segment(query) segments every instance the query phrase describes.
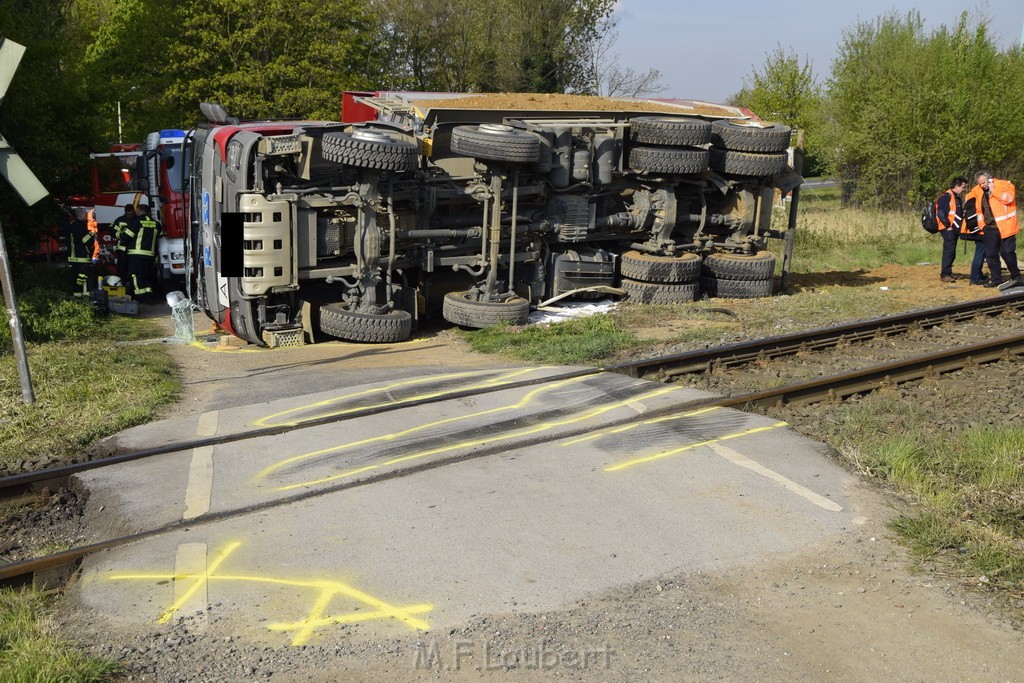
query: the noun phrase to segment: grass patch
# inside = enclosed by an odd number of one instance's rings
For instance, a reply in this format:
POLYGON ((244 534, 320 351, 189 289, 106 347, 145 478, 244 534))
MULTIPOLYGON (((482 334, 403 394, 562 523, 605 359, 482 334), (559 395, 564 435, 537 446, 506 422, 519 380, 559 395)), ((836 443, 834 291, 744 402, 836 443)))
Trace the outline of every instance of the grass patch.
MULTIPOLYGON (((793 273, 814 273, 877 268, 888 264, 911 265, 923 262, 938 263, 941 257, 942 241, 937 236, 926 233, 920 227, 919 214, 908 212, 884 211, 855 207, 842 207, 839 201, 838 188, 829 188, 802 193, 798 212, 793 273)), ((786 229, 789 211, 775 211, 772 222, 775 229, 786 229)))
MULTIPOLYGON (((36 401, 33 405, 23 404, 15 356, 10 348, 0 350, 0 451, 0 468, 17 469, 21 461, 62 461, 99 439, 152 419, 157 407, 174 400, 180 388, 173 362, 161 348, 141 345, 126 347, 116 343, 160 336, 160 332, 153 321, 116 316, 95 320, 90 313, 85 316, 74 316, 75 323, 52 323, 48 329, 57 330, 48 341, 28 345, 27 355, 36 401)), ((81 307, 88 311, 88 304, 64 299, 65 304, 77 312, 81 307)))
POLYGON ((604 314, 545 325, 535 325, 527 327, 496 327, 462 333, 474 350, 483 353, 501 353, 518 359, 547 364, 565 364, 582 363, 609 356, 617 351, 639 344, 639 340, 632 334, 624 329, 614 317, 604 314))
POLYGON ((52 628, 48 620, 50 599, 35 592, 0 589, 0 679, 6 683, 98 683, 112 680, 120 669, 115 663, 90 657, 74 646, 56 639, 52 634, 52 628))
MULTIPOLYGON (((886 481, 919 504, 917 513, 899 516, 892 525, 915 554, 922 558, 943 557, 963 574, 985 577, 984 583, 1024 596, 1024 429, 1013 425, 957 429, 951 425, 943 429, 934 428, 940 417, 931 407, 877 394, 838 409, 834 418, 822 426, 827 438, 866 473, 886 481)), ((942 396, 939 405, 950 405, 954 399, 942 396)))

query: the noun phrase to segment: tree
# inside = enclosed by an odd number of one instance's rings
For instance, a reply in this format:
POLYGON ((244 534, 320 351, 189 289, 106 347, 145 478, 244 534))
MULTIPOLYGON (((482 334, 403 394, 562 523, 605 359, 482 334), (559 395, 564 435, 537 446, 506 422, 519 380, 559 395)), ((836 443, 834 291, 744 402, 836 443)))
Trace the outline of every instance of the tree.
POLYGON ((891 13, 871 22, 860 22, 844 34, 828 85, 824 128, 826 159, 831 173, 851 190, 853 200, 885 207, 906 207, 935 196, 954 175, 970 175, 981 166, 1010 179, 1020 171, 1019 141, 1024 138, 1024 121, 1017 111, 1024 95, 1024 60, 1018 48, 1001 53, 989 34, 987 20, 964 13, 953 27, 942 26, 927 34, 920 12, 903 14, 891 13))
POLYGON ((107 96, 111 105, 121 100, 132 120, 125 137, 139 139, 147 131, 175 125, 186 125, 197 119, 200 101, 215 101, 242 118, 337 118, 339 94, 346 89, 362 89, 371 85, 370 53, 380 35, 364 0, 289 0, 112 0, 110 15, 102 25, 88 54, 91 67, 112 90, 107 96))
POLYGON ((468 0, 374 0, 373 7, 380 19, 386 37, 374 54, 387 66, 381 86, 399 89, 480 92, 515 91, 555 92, 580 91, 590 87, 593 81, 588 49, 600 30, 601 21, 611 13, 614 0, 494 0, 486 4, 468 0))
POLYGON ((171 0, 108 0, 97 7, 98 25, 87 51, 84 65, 90 81, 100 94, 105 136, 108 141, 139 141, 150 131, 191 122, 197 115, 191 111, 186 119, 164 95, 175 80, 173 71, 168 66, 168 56, 174 45, 181 41, 182 26, 177 13, 178 3, 171 0))
POLYGON ((200 101, 217 101, 230 111, 246 118, 288 118, 293 117, 336 118, 339 94, 345 89, 362 89, 371 85, 365 77, 367 56, 376 34, 365 4, 358 0, 190 0, 179 5, 181 36, 167 54, 170 84, 164 97, 181 112, 197 111, 200 101))
POLYGON ((817 172, 820 141, 822 92, 809 61, 805 59, 802 65, 795 52, 785 52, 780 44, 775 50, 767 54, 761 71, 754 67, 750 76, 743 79, 743 89, 731 99, 732 104, 745 107, 764 118, 806 131, 804 172, 809 175, 817 172))
POLYGON ((662 75, 658 69, 652 67, 642 74, 628 67, 624 68, 619 67, 619 53, 613 50, 619 36, 613 19, 607 17, 600 24, 590 47, 591 69, 595 78, 592 90, 582 94, 592 94, 610 97, 632 97, 651 96, 662 93, 669 87, 661 81, 662 75))
MULTIPOLYGON (((89 15, 80 13, 80 4, 71 0, 10 0, 0 4, 0 35, 26 46, 26 51, 0 109, 0 130, 49 190, 52 197, 59 200, 84 189, 88 179, 86 171, 89 150, 100 140, 97 95, 80 68, 88 41, 82 39, 81 30, 89 31, 89 15)), ((44 200, 29 210, 5 182, 0 181, 0 219, 11 250, 16 253, 20 246, 33 242, 41 227, 54 224, 58 210, 56 202, 44 200)))

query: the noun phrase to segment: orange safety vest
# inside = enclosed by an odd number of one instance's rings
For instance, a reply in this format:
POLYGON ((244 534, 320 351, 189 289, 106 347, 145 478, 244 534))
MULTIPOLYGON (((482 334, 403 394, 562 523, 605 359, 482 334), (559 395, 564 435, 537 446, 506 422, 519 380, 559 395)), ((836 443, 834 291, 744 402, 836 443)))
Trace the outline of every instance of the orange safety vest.
MULTIPOLYGON (((962 217, 957 212, 957 195, 951 188, 944 193, 949 195, 949 210, 946 217, 951 229, 956 232, 961 232, 961 223, 962 217)), ((940 220, 939 225, 940 232, 945 229, 940 220)), ((936 199, 936 209, 938 209, 938 199, 936 199)))
MULTIPOLYGON (((1018 221, 1016 215, 1015 188, 1011 182, 1005 180, 993 179, 993 184, 990 194, 989 205, 1001 238, 1008 238, 1018 233, 1018 221)), ((974 198, 977 208, 977 222, 980 229, 986 225, 982 206, 984 193, 984 188, 977 184, 966 197, 974 198)))

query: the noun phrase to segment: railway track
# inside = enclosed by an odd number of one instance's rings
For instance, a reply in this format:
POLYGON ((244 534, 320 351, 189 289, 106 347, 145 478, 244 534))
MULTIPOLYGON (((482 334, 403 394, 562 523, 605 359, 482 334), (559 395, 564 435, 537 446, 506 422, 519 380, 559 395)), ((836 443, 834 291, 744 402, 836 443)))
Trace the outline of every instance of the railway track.
MULTIPOLYGON (((558 373, 535 379, 493 383, 487 386, 399 397, 389 404, 358 407, 334 415, 317 416, 216 437, 189 440, 141 451, 0 479, 0 499, 58 485, 79 472, 167 453, 248 440, 380 414, 392 410, 610 372, 664 381, 675 381, 687 374, 716 372, 748 363, 826 350, 854 343, 880 339, 954 323, 962 323, 1007 312, 1024 310, 1024 293, 825 328, 720 347, 636 361, 603 368, 591 368, 558 373)), ((885 385, 906 382, 961 369, 967 366, 1024 356, 1024 334, 1012 334, 890 362, 770 388, 684 404, 648 412, 603 425, 602 429, 615 428, 669 413, 719 407, 771 406, 788 403, 840 400, 852 395, 866 393, 885 385)), ((351 488, 366 486, 451 464, 504 452, 507 446, 498 443, 492 447, 274 499, 265 502, 171 524, 44 557, 0 567, 0 585, 29 584, 34 577, 61 577, 87 554, 182 528, 244 515, 351 488)), ((543 435, 517 443, 517 447, 547 443, 552 437, 543 435)), ((558 437, 588 434, 592 427, 580 427, 558 437)))

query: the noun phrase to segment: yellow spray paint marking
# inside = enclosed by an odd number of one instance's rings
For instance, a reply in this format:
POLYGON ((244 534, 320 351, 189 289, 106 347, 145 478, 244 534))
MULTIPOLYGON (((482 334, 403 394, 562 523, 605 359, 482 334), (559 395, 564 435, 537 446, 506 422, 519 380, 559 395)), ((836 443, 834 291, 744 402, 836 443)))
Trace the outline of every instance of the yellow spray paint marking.
POLYGON ((622 462, 604 468, 604 471, 609 472, 621 470, 636 465, 650 462, 712 444, 753 434, 772 430, 781 427, 787 426, 787 422, 779 422, 772 425, 755 428, 692 444, 682 447, 622 462))
POLYGON ((573 440, 562 442, 560 446, 568 446, 600 438, 604 436, 618 434, 643 426, 675 420, 688 418, 722 409, 718 406, 709 407, 676 415, 665 416, 623 426, 610 430, 601 432, 601 431, 573 440))
POLYGON ((199 341, 191 341, 188 345, 205 351, 219 353, 254 353, 259 352, 263 349, 226 348, 216 347, 211 347, 199 341))
POLYGON ((563 420, 544 422, 534 426, 515 431, 479 439, 452 444, 399 457, 380 463, 361 467, 333 475, 306 482, 279 487, 277 491, 284 491, 321 484, 396 464, 443 453, 476 446, 480 446, 531 435, 568 425, 584 421, 624 406, 633 401, 647 399, 682 390, 674 387, 665 387, 625 400, 615 402, 563 420))
POLYGON ((571 383, 584 381, 588 377, 576 377, 545 385, 529 392, 515 403, 473 413, 461 415, 415 426, 405 430, 394 432, 347 443, 292 457, 269 466, 254 476, 254 481, 262 480, 274 472, 292 464, 308 459, 378 442, 395 440, 412 434, 416 432, 433 428, 446 424, 469 420, 492 414, 524 408, 538 396, 571 383))
POLYGON ((166 623, 170 621, 176 611, 189 601, 190 598, 208 582, 210 577, 229 555, 241 545, 241 542, 235 542, 227 546, 208 568, 201 574, 192 575, 196 582, 159 618, 158 623, 166 623))
POLYGON ((340 624, 348 624, 381 619, 394 619, 415 630, 429 630, 429 623, 416 616, 433 610, 434 606, 430 604, 394 605, 340 581, 317 579, 291 579, 268 576, 216 573, 220 566, 242 543, 233 541, 221 551, 217 558, 204 572, 192 574, 160 574, 156 573, 118 574, 108 576, 105 580, 180 581, 194 581, 189 589, 159 618, 158 623, 167 623, 180 608, 203 586, 213 582, 230 583, 255 583, 315 590, 317 595, 305 618, 294 622, 281 622, 268 625, 268 629, 275 631, 295 631, 291 644, 297 646, 305 644, 319 628, 340 624), (355 611, 342 614, 324 615, 332 601, 340 597, 346 598, 372 609, 364 612, 355 611))
POLYGON ((398 400, 388 400, 372 406, 362 406, 318 414, 314 417, 302 418, 288 422, 276 422, 279 418, 297 412, 306 411, 340 402, 346 400, 376 394, 385 394, 394 389, 442 380, 459 378, 478 375, 477 371, 427 377, 402 381, 382 387, 376 387, 290 409, 254 421, 255 426, 294 426, 310 420, 342 415, 380 406, 397 406, 415 401, 433 398, 466 390, 502 384, 518 376, 546 369, 546 367, 521 369, 475 384, 466 385, 413 396, 398 400))

